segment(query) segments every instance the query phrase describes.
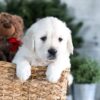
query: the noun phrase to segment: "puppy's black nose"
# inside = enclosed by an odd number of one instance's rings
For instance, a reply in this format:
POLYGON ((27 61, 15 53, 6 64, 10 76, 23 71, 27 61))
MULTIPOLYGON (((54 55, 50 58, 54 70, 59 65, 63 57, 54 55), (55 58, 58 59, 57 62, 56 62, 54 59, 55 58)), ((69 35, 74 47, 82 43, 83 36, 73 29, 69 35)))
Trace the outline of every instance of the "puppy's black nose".
POLYGON ((55 56, 57 52, 57 50, 53 48, 50 48, 48 51, 49 54, 53 56, 55 56))

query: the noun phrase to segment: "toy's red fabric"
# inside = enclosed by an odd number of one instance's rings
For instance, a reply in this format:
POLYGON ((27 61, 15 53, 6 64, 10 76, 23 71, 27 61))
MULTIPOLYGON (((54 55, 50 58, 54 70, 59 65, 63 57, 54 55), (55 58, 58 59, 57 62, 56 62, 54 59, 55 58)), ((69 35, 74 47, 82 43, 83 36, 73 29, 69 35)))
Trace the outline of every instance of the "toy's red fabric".
POLYGON ((12 52, 16 52, 18 48, 22 43, 21 41, 16 39, 16 38, 13 37, 8 39, 7 40, 9 44, 9 50, 12 52))

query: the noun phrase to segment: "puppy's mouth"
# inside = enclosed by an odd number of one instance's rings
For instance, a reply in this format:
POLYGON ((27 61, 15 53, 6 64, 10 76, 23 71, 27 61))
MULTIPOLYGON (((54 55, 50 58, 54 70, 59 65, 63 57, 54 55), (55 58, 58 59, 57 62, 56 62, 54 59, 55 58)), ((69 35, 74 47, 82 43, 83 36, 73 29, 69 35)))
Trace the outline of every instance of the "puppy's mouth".
POLYGON ((46 58, 48 58, 48 60, 52 61, 56 59, 56 56, 50 55, 46 58))

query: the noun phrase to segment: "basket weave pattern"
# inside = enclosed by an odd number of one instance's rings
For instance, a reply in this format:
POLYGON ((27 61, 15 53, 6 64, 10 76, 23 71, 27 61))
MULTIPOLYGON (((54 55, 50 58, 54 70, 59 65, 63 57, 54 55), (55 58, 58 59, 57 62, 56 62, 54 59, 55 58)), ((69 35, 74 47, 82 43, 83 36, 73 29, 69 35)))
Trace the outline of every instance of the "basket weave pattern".
POLYGON ((0 100, 66 100, 67 81, 67 76, 68 72, 66 71, 63 72, 61 78, 58 83, 54 84, 47 81, 45 75, 46 67, 32 67, 32 75, 29 80, 28 80, 25 82, 24 83, 20 82, 21 81, 17 79, 15 73, 15 65, 7 62, 1 61, 0 62, 0 100))

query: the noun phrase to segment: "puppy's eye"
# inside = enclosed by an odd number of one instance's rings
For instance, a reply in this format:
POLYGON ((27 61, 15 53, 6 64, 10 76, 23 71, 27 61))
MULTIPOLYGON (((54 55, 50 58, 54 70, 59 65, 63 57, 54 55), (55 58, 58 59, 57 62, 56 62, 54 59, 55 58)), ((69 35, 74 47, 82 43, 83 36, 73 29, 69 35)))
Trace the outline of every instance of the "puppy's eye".
POLYGON ((59 40, 60 43, 63 39, 61 37, 60 36, 58 40, 59 40))
POLYGON ((40 38, 42 41, 46 41, 47 37, 45 36, 44 36, 40 38))

